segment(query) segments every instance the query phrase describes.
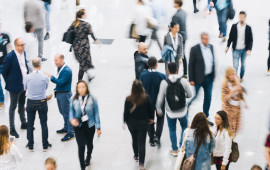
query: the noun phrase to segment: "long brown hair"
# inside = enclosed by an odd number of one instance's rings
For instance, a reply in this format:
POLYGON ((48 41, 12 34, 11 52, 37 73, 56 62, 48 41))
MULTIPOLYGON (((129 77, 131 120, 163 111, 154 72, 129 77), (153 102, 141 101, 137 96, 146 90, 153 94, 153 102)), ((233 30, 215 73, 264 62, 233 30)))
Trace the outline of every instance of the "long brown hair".
POLYGON ((86 87, 86 95, 89 94, 90 94, 90 92, 87 84, 84 80, 80 80, 77 82, 76 89, 76 93, 74 97, 74 99, 78 99, 78 98, 80 94, 78 92, 78 84, 83 83, 86 87))
POLYGON ((232 83, 233 86, 237 85, 235 84, 240 84, 240 83, 236 76, 236 72, 234 68, 232 67, 228 67, 226 70, 225 77, 225 81, 224 82, 226 86, 228 83, 228 82, 232 83), (235 75, 235 79, 233 81, 229 81, 229 76, 230 74, 234 74, 235 75))
POLYGON ((233 135, 228 119, 227 113, 225 111, 221 110, 222 111, 218 111, 217 113, 222 119, 222 124, 217 126, 217 127, 221 132, 224 128, 225 129, 228 131, 230 137, 234 136, 233 135))
POLYGON ((80 25, 80 21, 79 18, 80 20, 85 13, 85 9, 80 9, 80 10, 76 12, 76 17, 74 22, 73 23, 73 24, 75 28, 78 27, 79 23, 80 25))
POLYGON ((195 129, 194 134, 194 144, 196 143, 198 145, 206 142, 208 136, 209 134, 211 141, 213 138, 211 131, 210 131, 207 119, 205 115, 206 114, 202 112, 198 112, 193 119, 191 126, 191 129, 195 129))
POLYGON ((7 153, 10 151, 10 147, 9 134, 8 127, 4 125, 1 125, 0 128, 0 155, 4 155, 2 154, 7 153))
POLYGON ((142 84, 141 81, 137 80, 136 79, 133 83, 131 93, 132 94, 128 96, 127 99, 129 101, 134 105, 138 106, 144 103, 145 103, 146 99, 146 94, 142 84))

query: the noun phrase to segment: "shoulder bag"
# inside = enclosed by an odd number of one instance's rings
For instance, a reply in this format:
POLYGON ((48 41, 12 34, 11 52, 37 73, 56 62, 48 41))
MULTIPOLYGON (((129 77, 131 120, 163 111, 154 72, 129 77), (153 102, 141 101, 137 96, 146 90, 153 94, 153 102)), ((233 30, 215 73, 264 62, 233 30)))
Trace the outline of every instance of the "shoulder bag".
POLYGON ((201 145, 201 143, 198 145, 197 146, 194 154, 190 156, 186 159, 185 160, 182 166, 182 170, 193 170, 195 169, 196 161, 197 154, 201 145))

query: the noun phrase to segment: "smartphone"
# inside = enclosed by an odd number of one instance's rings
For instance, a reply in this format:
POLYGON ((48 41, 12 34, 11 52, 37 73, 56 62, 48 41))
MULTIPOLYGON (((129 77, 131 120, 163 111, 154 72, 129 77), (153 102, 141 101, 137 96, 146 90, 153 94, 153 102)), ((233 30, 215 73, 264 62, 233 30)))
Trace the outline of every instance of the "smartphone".
POLYGON ((14 136, 10 136, 10 142, 15 142, 15 137, 14 136))

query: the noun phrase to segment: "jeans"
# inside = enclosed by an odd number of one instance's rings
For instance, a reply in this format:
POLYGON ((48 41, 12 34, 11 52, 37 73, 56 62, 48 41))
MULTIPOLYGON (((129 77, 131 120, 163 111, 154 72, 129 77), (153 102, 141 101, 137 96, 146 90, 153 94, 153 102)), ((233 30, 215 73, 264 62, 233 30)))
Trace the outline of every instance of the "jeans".
POLYGON ((181 147, 183 139, 183 133, 186 128, 187 128, 188 122, 187 116, 185 116, 181 118, 176 118, 174 119, 170 118, 167 114, 167 119, 169 130, 170 138, 172 146, 172 148, 175 152, 176 151, 178 150, 177 143, 176 126, 176 124, 177 120, 178 120, 182 129, 181 133, 181 137, 179 143, 179 147, 181 147))
MULTIPOLYGON (((0 103, 4 103, 4 96, 3 89, 1 83, 1 76, 0 79, 0 103)), ((2 72, 3 65, 0 65, 0 76, 2 72)))
POLYGON ((56 93, 56 95, 59 111, 62 115, 64 120, 64 129, 69 133, 74 133, 74 130, 72 125, 70 124, 69 119, 69 110, 70 98, 72 95, 71 91, 66 93, 56 93))
POLYGON ((43 148, 47 148, 49 143, 48 142, 48 133, 47 118, 48 108, 46 99, 45 101, 36 101, 28 99, 27 102, 27 109, 26 107, 28 121, 27 134, 28 143, 29 147, 33 147, 34 143, 34 139, 33 130, 36 114, 37 110, 38 112, 40 121, 42 132, 42 140, 43 148))
POLYGON ((48 2, 44 2, 45 7, 46 11, 45 17, 46 25, 46 31, 49 32, 50 30, 50 24, 49 20, 50 14, 50 4, 48 2))
POLYGON ((25 102, 25 92, 23 89, 21 92, 17 93, 10 92, 10 99, 9 116, 10 126, 10 130, 14 130, 15 128, 14 119, 15 114, 15 110, 18 103, 18 112, 20 116, 20 119, 22 124, 26 124, 25 111, 25 106, 24 108, 25 102))
POLYGON ((209 111, 211 103, 212 94, 213 84, 213 80, 211 75, 207 75, 204 80, 202 84, 201 85, 196 83, 195 84, 195 93, 196 93, 194 97, 192 99, 188 105, 188 108, 192 103, 195 99, 196 99, 198 94, 201 87, 203 87, 204 91, 204 96, 203 111, 206 115, 207 118, 209 115, 209 111))
POLYGON ((245 49, 241 50, 233 50, 233 66, 237 74, 239 65, 239 59, 241 59, 241 66, 240 77, 242 78, 244 76, 245 72, 245 67, 246 55, 247 57, 246 52, 246 50, 245 49))
POLYGON ((44 32, 43 34, 43 29, 35 29, 35 34, 37 35, 38 43, 38 57, 42 57, 43 55, 43 43, 44 37, 43 36, 44 32))
POLYGON ((87 122, 83 122, 81 126, 79 127, 74 128, 75 130, 76 141, 77 141, 78 146, 79 162, 80 160, 81 169, 84 169, 85 167, 84 163, 85 159, 85 145, 87 145, 87 154, 86 161, 90 161, 93 148, 93 140, 95 132, 95 126, 89 128, 87 122))
POLYGON ((228 7, 225 8, 221 10, 220 11, 217 7, 216 9, 218 21, 219 26, 219 30, 222 35, 223 33, 223 37, 225 37, 227 32, 227 28, 228 12, 228 7))

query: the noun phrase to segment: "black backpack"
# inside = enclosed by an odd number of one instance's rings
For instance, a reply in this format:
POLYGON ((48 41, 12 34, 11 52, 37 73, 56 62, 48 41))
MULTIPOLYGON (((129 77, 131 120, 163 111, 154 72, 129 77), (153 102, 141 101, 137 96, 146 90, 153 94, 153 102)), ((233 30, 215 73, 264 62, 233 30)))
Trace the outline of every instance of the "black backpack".
POLYGON ((169 106, 172 111, 176 111, 185 107, 186 105, 186 98, 185 91, 180 81, 181 81, 181 78, 180 78, 174 83, 173 83, 168 79, 166 80, 168 84, 166 95, 166 99, 169 106))

